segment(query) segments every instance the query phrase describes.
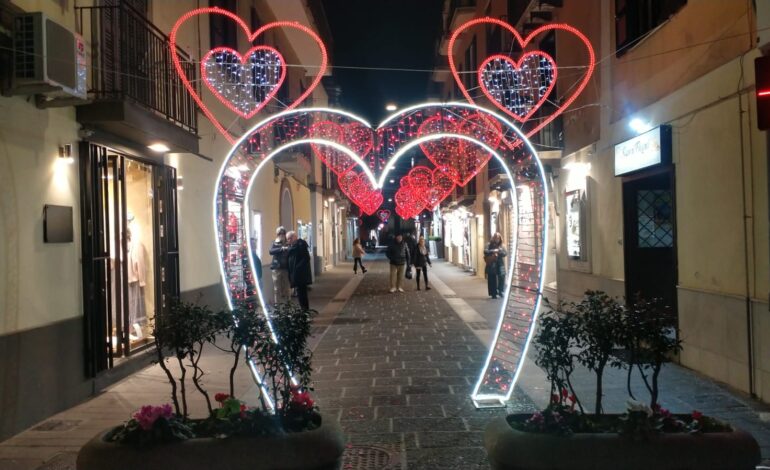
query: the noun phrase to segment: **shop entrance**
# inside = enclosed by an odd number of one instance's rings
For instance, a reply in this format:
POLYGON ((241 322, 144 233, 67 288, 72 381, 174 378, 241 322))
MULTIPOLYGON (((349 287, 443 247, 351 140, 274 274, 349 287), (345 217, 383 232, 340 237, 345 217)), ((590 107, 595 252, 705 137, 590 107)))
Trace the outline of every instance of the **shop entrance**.
POLYGON ((81 147, 81 184, 83 236, 83 275, 87 373, 92 376, 101 371, 112 367, 121 359, 142 348, 152 344, 152 323, 155 317, 170 307, 171 299, 179 295, 178 254, 176 220, 176 174, 173 168, 138 160, 97 144, 83 143, 81 147))
POLYGON ((647 299, 654 298, 661 298, 676 312, 676 294, 677 272, 675 214, 674 172, 672 167, 629 177, 625 177, 623 183, 625 282, 627 299, 634 299, 638 294, 647 299))

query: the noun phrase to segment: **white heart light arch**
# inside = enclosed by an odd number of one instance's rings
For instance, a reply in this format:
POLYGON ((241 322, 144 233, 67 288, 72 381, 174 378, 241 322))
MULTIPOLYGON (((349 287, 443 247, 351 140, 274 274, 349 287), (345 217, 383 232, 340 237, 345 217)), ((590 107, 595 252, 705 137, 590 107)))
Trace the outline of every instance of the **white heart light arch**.
MULTIPOLYGON (((326 108, 309 108, 290 110, 272 116, 255 125, 234 144, 223 163, 217 179, 213 210, 216 241, 225 295, 230 308, 240 301, 256 300, 269 319, 269 307, 253 276, 255 270, 254 257, 248 239, 249 198, 257 174, 277 155, 294 146, 312 144, 328 146, 352 159, 365 173, 376 189, 382 188, 387 180, 387 174, 403 154, 428 141, 443 139, 460 139, 482 149, 499 162, 510 182, 515 211, 515 221, 511 235, 513 249, 508 262, 506 291, 490 349, 470 397, 477 406, 501 406, 510 398, 521 369, 532 335, 542 295, 543 273, 546 251, 548 201, 543 168, 534 148, 517 126, 501 116, 478 106, 465 103, 427 103, 400 110, 387 118, 375 129, 366 121, 350 113, 326 108), (372 130, 375 143, 368 163, 348 147, 338 142, 311 137, 307 132, 311 124, 322 120, 345 124, 356 123, 372 130), (502 143, 517 143, 507 145, 485 142, 481 136, 472 133, 440 132, 418 136, 415 130, 423 120, 437 115, 448 120, 463 120, 470 114, 482 116, 484 122, 496 123, 501 127, 492 134, 502 134, 502 143), (372 161, 385 163, 381 171, 372 161)), ((253 363, 249 366, 256 381, 263 387, 260 372, 253 363)))

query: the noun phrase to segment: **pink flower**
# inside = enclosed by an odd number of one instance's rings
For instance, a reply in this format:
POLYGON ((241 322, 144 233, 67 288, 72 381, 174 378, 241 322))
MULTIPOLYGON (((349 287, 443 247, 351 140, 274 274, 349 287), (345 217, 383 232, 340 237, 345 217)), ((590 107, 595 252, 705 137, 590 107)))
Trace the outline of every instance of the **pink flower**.
POLYGON ((309 410, 313 408, 314 404, 314 400, 310 396, 310 394, 306 391, 298 391, 301 389, 298 387, 292 387, 291 405, 302 409, 309 410))
POLYGON ((134 413, 133 417, 138 423, 141 428, 146 431, 151 430, 158 418, 170 419, 173 415, 173 411, 169 403, 161 406, 156 406, 148 405, 142 406, 138 412, 134 413))

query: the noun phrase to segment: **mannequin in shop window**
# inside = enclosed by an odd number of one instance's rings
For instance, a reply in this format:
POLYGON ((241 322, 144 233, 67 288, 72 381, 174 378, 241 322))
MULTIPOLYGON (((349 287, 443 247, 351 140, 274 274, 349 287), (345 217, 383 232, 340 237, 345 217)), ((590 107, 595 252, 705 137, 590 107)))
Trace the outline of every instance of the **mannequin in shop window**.
POLYGON ((492 237, 487 247, 484 251, 488 284, 488 295, 495 300, 498 296, 502 298, 505 292, 505 259, 507 252, 503 246, 503 241, 500 233, 496 232, 492 237))
POLYGON ((129 227, 126 232, 128 244, 128 290, 129 312, 129 324, 133 327, 132 335, 139 339, 143 337, 142 325, 147 322, 145 299, 146 276, 147 270, 145 248, 138 235, 138 231, 132 235, 132 231, 129 227))

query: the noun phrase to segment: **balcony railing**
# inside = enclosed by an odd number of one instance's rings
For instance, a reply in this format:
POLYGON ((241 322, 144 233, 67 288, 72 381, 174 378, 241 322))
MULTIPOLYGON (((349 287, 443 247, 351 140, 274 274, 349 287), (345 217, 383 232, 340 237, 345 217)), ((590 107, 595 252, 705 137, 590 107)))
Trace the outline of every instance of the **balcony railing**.
MULTIPOLYGON (((122 1, 113 6, 77 7, 80 32, 90 46, 90 71, 89 98, 96 100, 130 99, 192 133, 197 133, 197 111, 193 100, 176 74, 168 45, 170 39, 142 14, 122 1)), ((187 53, 177 50, 187 77, 194 84, 197 80, 197 68, 187 53)))

